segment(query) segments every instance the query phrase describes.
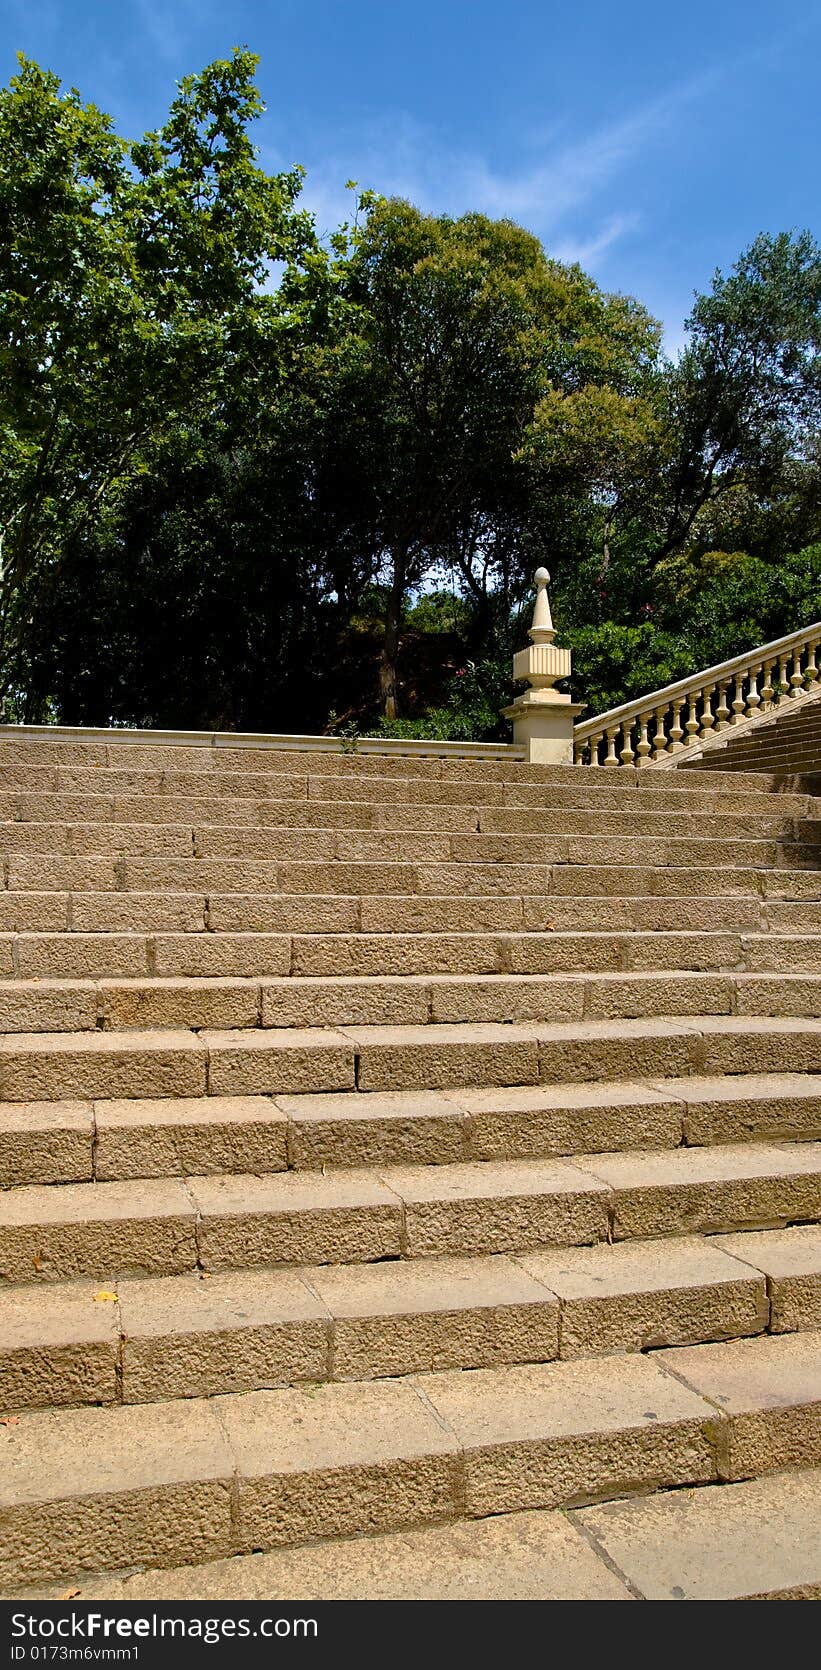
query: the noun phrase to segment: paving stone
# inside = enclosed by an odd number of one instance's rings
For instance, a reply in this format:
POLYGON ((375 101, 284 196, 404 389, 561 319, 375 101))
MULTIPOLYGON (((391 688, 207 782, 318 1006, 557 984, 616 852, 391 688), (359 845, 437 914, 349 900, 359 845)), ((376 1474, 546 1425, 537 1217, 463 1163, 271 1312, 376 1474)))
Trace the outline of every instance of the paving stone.
POLYGON ((778 1469, 820 1463, 821 1451, 821 1333, 794 1333, 665 1351, 658 1355, 662 1364, 724 1413, 727 1419, 726 1450, 721 1466, 722 1476, 733 1480, 778 1469))
POLYGON ((110 1562, 113 1548, 125 1564, 209 1559, 231 1551, 231 1456, 212 1405, 205 1401, 182 1401, 124 1408, 21 1413, 18 1425, 0 1429, 0 1579, 6 1586, 61 1569, 97 1571, 110 1562))
POLYGON ((461 1108, 438 1092, 416 1092, 277 1097, 277 1105, 288 1118, 290 1164, 298 1169, 320 1169, 325 1165, 356 1166, 408 1162, 440 1164, 467 1158, 468 1127, 461 1108))
POLYGON ((561 1356, 570 1358, 582 1355, 651 1348, 762 1333, 768 1324, 769 1312, 765 1280, 750 1270, 744 1273, 710 1240, 679 1237, 672 1239, 518 1255, 518 1260, 530 1274, 554 1291, 562 1301, 561 1356))
POLYGON ((717 1477, 718 1416, 703 1399, 666 1373, 657 1360, 636 1354, 608 1359, 606 1371, 593 1374, 588 1361, 420 1377, 417 1384, 464 1449, 468 1513, 503 1512, 528 1507, 554 1506, 632 1491, 639 1476, 645 1489, 705 1481, 717 1477))
POLYGON ((118 1398, 117 1374, 119 1347, 119 1330, 116 1289, 104 1289, 93 1283, 65 1283, 48 1286, 26 1286, 0 1290, 0 1410, 7 1415, 26 1408, 92 1403, 115 1403, 118 1398))
POLYGON ((18 1185, 55 1183, 90 1180, 93 1174, 93 1151, 94 1125, 92 1105, 85 1103, 61 1102, 0 1104, 0 1187, 7 1188, 18 1185))
POLYGON ((327 1379, 329 1362, 329 1325, 324 1307, 299 1277, 288 1272, 245 1270, 206 1277, 195 1274, 148 1280, 122 1279, 119 1284, 120 1312, 123 1332, 122 1365, 123 1398, 127 1403, 168 1398, 202 1397, 298 1381, 327 1379))
POLYGON ((240 1172, 275 1172, 287 1168, 286 1118, 269 1098, 214 1097, 99 1102, 95 1106, 96 1142, 96 1175, 99 1180, 218 1173, 234 1170, 240 1172))
POLYGON ((302 1273, 333 1317, 333 1372, 335 1378, 352 1380, 455 1367, 470 1368, 523 1361, 542 1361, 558 1356, 558 1304, 552 1295, 506 1258, 436 1259, 369 1266, 307 1270, 302 1273))
POLYGON ((788 1145, 759 1145, 674 1150, 662 1153, 601 1155, 576 1160, 579 1170, 607 1182, 613 1191, 614 1234, 617 1239, 772 1226, 797 1220, 821 1218, 821 1153, 816 1144, 788 1145))
POLYGON ((217 1269, 259 1264, 357 1261, 399 1256, 402 1221, 398 1196, 369 1172, 347 1171, 327 1175, 289 1172, 265 1177, 193 1177, 188 1185, 201 1218, 198 1233, 201 1257, 205 1268, 217 1269))
POLYGON ((288 1600, 628 1600, 634 1597, 561 1513, 527 1512, 431 1527, 422 1530, 384 1533, 164 1571, 137 1573, 122 1580, 83 1583, 83 1598, 136 1601, 141 1599, 288 1600))
POLYGON ((404 1208, 404 1251, 411 1259, 439 1253, 502 1252, 542 1244, 592 1242, 607 1236, 607 1187, 571 1166, 553 1160, 451 1165, 444 1167, 397 1167, 384 1174, 385 1180, 404 1208))
POLYGON ((796 1330, 821 1330, 821 1227, 813 1224, 788 1229, 729 1236, 718 1238, 722 1248, 766 1275, 771 1308, 770 1328, 774 1332, 788 1332, 796 1330))
POLYGON ((238 1468, 239 1543, 247 1549, 346 1533, 392 1529, 452 1517, 458 1507, 459 1445, 408 1381, 375 1382, 253 1393, 238 1399, 218 1399, 215 1404, 238 1468))
POLYGON ((587 1508, 573 1517, 642 1596, 651 1600, 821 1599, 821 1471, 783 1473, 732 1485, 713 1486, 587 1508))

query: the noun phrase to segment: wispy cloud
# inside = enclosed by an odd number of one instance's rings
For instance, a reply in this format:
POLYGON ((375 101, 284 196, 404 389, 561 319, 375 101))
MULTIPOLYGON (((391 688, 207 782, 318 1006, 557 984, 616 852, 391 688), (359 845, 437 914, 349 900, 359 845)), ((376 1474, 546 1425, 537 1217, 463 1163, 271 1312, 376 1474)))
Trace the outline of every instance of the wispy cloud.
MULTIPOLYGON (((323 233, 351 214, 352 202, 343 185, 349 176, 386 194, 405 197, 427 210, 457 214, 470 210, 514 218, 537 232, 560 258, 596 265, 616 243, 636 228, 639 218, 634 208, 623 205, 620 178, 647 149, 672 137, 685 114, 714 88, 721 72, 715 68, 677 84, 626 115, 570 140, 553 130, 521 144, 527 160, 516 169, 498 169, 483 155, 462 151, 407 116, 371 124, 334 139, 333 146, 308 159, 303 203, 314 213, 318 227, 323 233)), ((280 156, 277 165, 292 159, 280 156)))

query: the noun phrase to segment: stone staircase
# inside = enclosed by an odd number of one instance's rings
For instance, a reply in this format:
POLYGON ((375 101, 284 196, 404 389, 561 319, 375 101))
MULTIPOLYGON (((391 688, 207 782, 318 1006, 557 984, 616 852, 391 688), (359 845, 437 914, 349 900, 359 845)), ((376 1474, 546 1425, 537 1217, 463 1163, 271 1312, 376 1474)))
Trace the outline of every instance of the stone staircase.
POLYGON ((554 1592, 617 1598, 654 1592, 647 1549, 676 1554, 699 1524, 726 1551, 766 1500, 775 1543, 745 1567, 743 1593, 811 1592, 821 1581, 816 1539, 821 1421, 821 801, 765 775, 589 771, 501 759, 380 756, 118 738, 36 738, 0 736, 0 1454, 0 1585, 5 1593, 207 1596, 554 1592), (785 1537, 805 1561, 799 1576, 780 1570, 785 1537))
POLYGON ((797 701, 784 700, 767 716, 738 736, 725 732, 717 746, 706 750, 701 758, 682 762, 690 769, 765 772, 805 776, 816 780, 811 785, 817 790, 821 785, 821 685, 816 684, 809 695, 797 701))

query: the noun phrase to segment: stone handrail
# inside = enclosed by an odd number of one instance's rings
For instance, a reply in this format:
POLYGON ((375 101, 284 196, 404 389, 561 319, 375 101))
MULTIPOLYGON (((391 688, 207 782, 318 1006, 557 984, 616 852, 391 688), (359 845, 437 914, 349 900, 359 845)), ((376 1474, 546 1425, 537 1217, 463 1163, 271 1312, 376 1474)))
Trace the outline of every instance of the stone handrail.
POLYGON ((574 726, 574 760, 576 764, 609 767, 665 767, 674 756, 688 749, 700 752, 718 732, 772 715, 777 708, 808 696, 821 675, 814 655, 821 641, 820 621, 574 726))

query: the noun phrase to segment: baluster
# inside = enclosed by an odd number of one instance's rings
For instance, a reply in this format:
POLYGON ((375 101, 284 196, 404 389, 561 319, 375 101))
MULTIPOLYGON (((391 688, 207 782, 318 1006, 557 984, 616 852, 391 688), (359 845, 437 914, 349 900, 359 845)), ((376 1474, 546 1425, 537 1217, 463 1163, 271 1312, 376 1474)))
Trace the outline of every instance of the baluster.
POLYGON ((798 698, 804 694, 804 675, 801 668, 802 646, 796 646, 793 653, 792 662, 792 672, 790 676, 790 693, 793 698, 798 698))
POLYGON ((816 647, 817 649, 819 640, 814 640, 808 646, 808 657, 804 675, 808 685, 812 685, 818 679, 819 671, 815 659, 816 647))
POLYGON ((732 705, 732 717, 729 723, 734 726, 743 723, 745 704, 743 693, 743 687, 746 675, 743 671, 735 674, 735 693, 732 705))
POLYGON ((775 663, 771 659, 763 664, 763 671, 764 679, 760 695, 760 710, 762 714, 771 710, 773 702, 774 689, 772 679, 772 674, 775 663))
POLYGON ((680 720, 683 703, 680 699, 672 702, 673 721, 669 733, 670 740, 669 747, 669 753, 676 753, 682 750, 683 745, 681 739, 684 733, 680 720))
POLYGON ((651 751, 651 745, 649 741, 648 732, 649 714, 641 717, 639 721, 640 735, 636 750, 636 767, 641 768, 649 764, 648 757, 651 751))
POLYGON ((655 722, 654 744, 652 757, 654 761, 660 759, 667 753, 668 741, 665 726, 667 709, 666 705, 655 710, 655 722))
POLYGON ((778 681, 780 688, 774 705, 779 706, 784 704, 789 698, 789 677, 787 669, 789 660, 789 651, 779 656, 778 669, 778 681))
POLYGON ((761 669, 760 665, 751 669, 749 675, 749 685, 746 704, 746 718, 755 718, 761 701, 757 686, 757 680, 761 669))
POLYGON ((631 743, 632 734, 634 726, 634 720, 626 720, 622 726, 622 730, 623 746, 620 753, 621 764, 627 768, 633 765, 634 757, 634 752, 631 743))
POLYGON ((701 739, 708 737, 714 728, 714 717, 711 702, 716 685, 712 684, 703 690, 703 699, 700 732, 701 739))
POLYGON ((727 702, 727 693, 730 682, 727 678, 718 682, 719 699, 715 714, 715 728, 717 732, 727 728, 729 723, 730 709, 727 702))
POLYGON ((574 765, 581 765, 585 764, 586 743, 574 738, 574 765))
POLYGON ((608 751, 603 762, 604 768, 617 768, 619 763, 616 755, 615 746, 615 739, 620 729, 619 725, 607 728, 606 733, 608 751))
POLYGON ((692 692, 688 698, 688 716, 685 725, 687 737, 684 747, 690 746, 694 743, 699 727, 696 711, 698 692, 692 692))

